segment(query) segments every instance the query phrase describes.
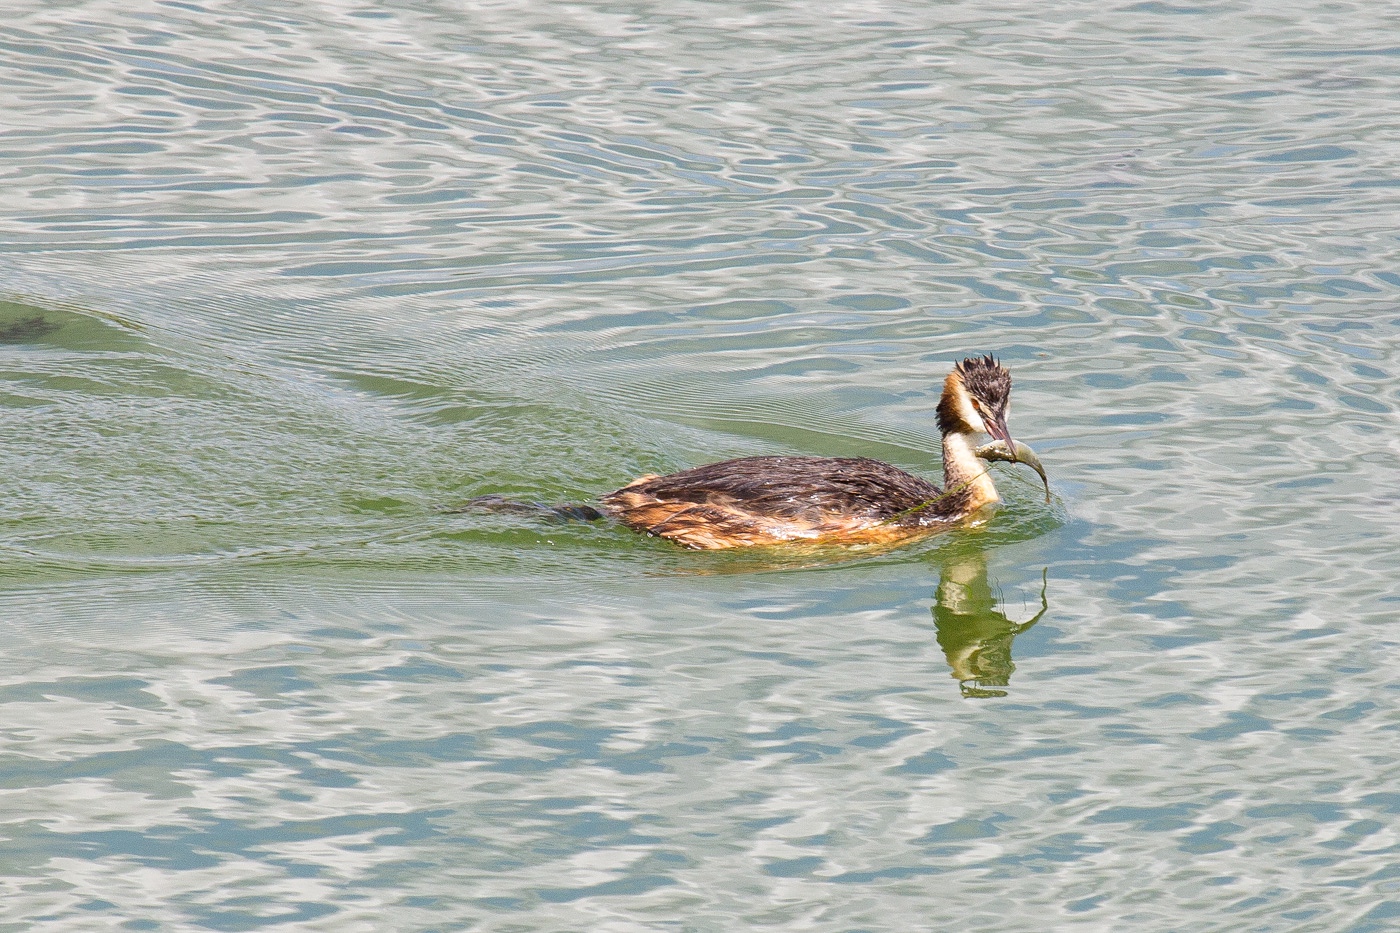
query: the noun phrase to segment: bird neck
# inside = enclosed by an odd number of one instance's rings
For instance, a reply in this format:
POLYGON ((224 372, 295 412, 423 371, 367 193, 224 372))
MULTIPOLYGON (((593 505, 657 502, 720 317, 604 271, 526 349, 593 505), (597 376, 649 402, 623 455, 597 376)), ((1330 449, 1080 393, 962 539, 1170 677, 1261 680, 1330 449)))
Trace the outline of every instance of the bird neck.
POLYGON ((968 435, 961 432, 948 432, 943 435, 942 443, 944 470, 944 494, 959 512, 972 512, 999 501, 999 496, 988 471, 988 466, 976 456, 968 435))

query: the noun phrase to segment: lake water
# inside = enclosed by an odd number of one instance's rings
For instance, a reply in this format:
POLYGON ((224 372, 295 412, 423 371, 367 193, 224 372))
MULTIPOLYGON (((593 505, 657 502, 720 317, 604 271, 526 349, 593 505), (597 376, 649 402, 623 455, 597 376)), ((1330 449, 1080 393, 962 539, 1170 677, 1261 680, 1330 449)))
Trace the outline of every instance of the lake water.
POLYGON ((542 3, 13 0, 0 41, 0 451, 6 475, 0 525, 0 930, 612 931, 883 930, 1372 931, 1400 923, 1400 471, 1400 137, 1400 11, 1350 2, 542 3), (937 476, 936 393, 953 361, 996 352, 1016 377, 1012 430, 1043 456, 1057 497, 1047 506, 1029 471, 996 467, 1006 506, 991 524, 890 551, 691 552, 611 526, 450 511, 483 492, 579 503, 637 476, 757 452, 874 456, 937 476))

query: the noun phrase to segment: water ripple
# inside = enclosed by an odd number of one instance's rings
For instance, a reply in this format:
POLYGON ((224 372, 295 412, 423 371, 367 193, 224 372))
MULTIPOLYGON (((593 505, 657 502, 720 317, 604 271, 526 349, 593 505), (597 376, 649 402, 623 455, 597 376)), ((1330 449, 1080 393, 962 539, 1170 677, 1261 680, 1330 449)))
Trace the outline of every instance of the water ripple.
POLYGON ((0 443, 9 479, 0 513, 0 601, 8 625, 0 672, 0 788, 6 796, 7 914, 16 924, 208 927, 570 929, 899 928, 916 915, 933 927, 1095 926, 1381 930, 1393 919, 1394 773, 1383 752, 1392 725, 1397 364, 1397 167, 1389 117, 1400 90, 1383 37, 1396 17, 1375 5, 1067 4, 1028 11, 1023 3, 736 5, 352 4, 83 3, 14 4, 1 45, 8 111, 0 135, 0 443), (755 452, 874 456, 937 475, 936 394, 952 361, 991 350, 1015 373, 1014 430, 1045 456, 1057 501, 998 466, 1006 507, 990 526, 896 551, 691 554, 614 527, 444 511, 482 492, 580 503, 637 475, 755 452))

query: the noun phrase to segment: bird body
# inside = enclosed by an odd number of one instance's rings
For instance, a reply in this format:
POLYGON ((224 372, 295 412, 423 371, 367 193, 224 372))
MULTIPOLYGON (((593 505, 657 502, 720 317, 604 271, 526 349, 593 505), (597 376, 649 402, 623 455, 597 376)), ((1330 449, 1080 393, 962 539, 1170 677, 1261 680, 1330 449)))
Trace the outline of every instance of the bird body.
POLYGON ((983 520, 1000 500, 994 484, 969 438, 987 432, 1010 453, 994 458, 1015 460, 1028 448, 1013 441, 1005 424, 1012 380, 1004 368, 989 356, 963 360, 946 378, 938 409, 944 464, 944 488, 891 465, 874 459, 768 456, 748 457, 706 465, 664 476, 647 475, 599 498, 603 513, 636 530, 700 550, 797 542, 844 544, 896 543, 956 524, 983 520))

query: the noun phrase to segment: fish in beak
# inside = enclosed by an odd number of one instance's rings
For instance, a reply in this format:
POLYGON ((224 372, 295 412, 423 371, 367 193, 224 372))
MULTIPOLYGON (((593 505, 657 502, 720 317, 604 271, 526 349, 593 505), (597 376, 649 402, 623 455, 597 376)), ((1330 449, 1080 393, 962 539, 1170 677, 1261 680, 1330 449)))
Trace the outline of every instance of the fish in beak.
MULTIPOLYGON (((990 461, 997 461, 1026 464, 1036 471, 1044 484, 1047 504, 1051 502, 1051 496, 1047 475, 1041 462, 1033 450, 1027 444, 1009 439, 1009 434, 1001 436, 990 430, 989 431, 996 440, 991 443, 976 448, 974 452, 979 458, 990 461)), ((1005 432, 1004 420, 1000 427, 1005 432)), ((986 423, 991 428, 991 421, 986 423)))

